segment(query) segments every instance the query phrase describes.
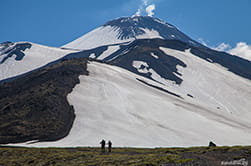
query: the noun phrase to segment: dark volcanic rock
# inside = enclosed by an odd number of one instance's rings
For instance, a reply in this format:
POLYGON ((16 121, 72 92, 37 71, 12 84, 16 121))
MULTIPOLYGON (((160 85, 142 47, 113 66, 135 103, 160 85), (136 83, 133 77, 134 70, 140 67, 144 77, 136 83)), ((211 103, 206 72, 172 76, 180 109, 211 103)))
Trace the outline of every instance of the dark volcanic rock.
POLYGON ((153 30, 159 33, 160 36, 164 39, 175 40, 179 40, 190 44, 195 46, 199 46, 203 47, 201 44, 193 40, 189 37, 183 33, 174 26, 163 21, 157 18, 146 16, 136 16, 132 17, 124 17, 110 21, 103 25, 104 27, 107 26, 115 27, 118 29, 119 33, 117 37, 122 40, 130 38, 134 38, 137 39, 139 35, 143 35, 146 33, 143 29, 147 29, 151 31, 153 30))
POLYGON ((13 45, 14 45, 14 43, 8 42, 6 42, 1 44, 2 47, 0 51, 3 53, 1 54, 0 55, 1 56, 5 55, 5 56, 0 62, 0 64, 4 63, 8 58, 10 58, 15 55, 15 60, 19 61, 22 60, 25 55, 23 52, 24 51, 27 49, 30 49, 32 46, 32 44, 28 43, 19 43, 15 44, 16 45, 13 48, 9 49, 7 48, 9 47, 13 45))
POLYGON ((165 47, 169 47, 167 48, 173 47, 176 49, 180 50, 184 49, 183 44, 185 44, 178 41, 169 40, 153 39, 146 39, 142 40, 137 40, 127 46, 122 47, 120 51, 113 54, 106 59, 103 60, 106 61, 110 64, 118 66, 126 69, 137 74, 141 75, 150 79, 152 79, 151 76, 152 73, 148 72, 149 73, 142 73, 138 72, 136 68, 133 67, 133 61, 139 61, 146 62, 149 66, 149 67, 155 71, 163 78, 173 81, 177 84, 181 84, 183 80, 179 77, 177 75, 181 76, 182 75, 178 72, 177 65, 184 67, 188 66, 183 62, 175 57, 171 55, 167 55, 162 51, 159 48, 160 46, 165 47), (153 53, 157 55, 159 59, 157 59, 150 55, 153 53))
POLYGON ((211 141, 209 143, 209 147, 216 147, 216 144, 211 141))
POLYGON ((73 123, 75 116, 73 107, 68 102, 66 96, 71 92, 73 88, 79 81, 78 77, 83 74, 87 75, 87 60, 82 58, 80 59, 75 59, 63 60, 42 69, 37 70, 17 79, 0 84, 0 142, 1 144, 22 142, 34 140, 41 141, 52 141, 60 139, 68 135, 73 123))
POLYGON ((136 78, 136 79, 142 83, 144 83, 146 85, 159 90, 174 96, 179 98, 184 99, 179 95, 174 93, 167 90, 154 85, 148 83, 140 79, 136 78))

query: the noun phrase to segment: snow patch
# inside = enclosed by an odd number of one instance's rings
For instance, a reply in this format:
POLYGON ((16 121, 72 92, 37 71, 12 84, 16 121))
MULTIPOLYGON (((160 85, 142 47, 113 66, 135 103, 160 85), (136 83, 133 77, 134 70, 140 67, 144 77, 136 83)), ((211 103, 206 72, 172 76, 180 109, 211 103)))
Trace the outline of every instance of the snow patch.
POLYGON ((207 58, 208 61, 212 63, 213 63, 213 60, 209 58, 207 58))
POLYGON ((154 21, 158 22, 158 23, 166 25, 170 28, 175 28, 175 27, 161 20, 154 18, 154 21))
POLYGON ((144 28, 139 28, 145 32, 144 34, 136 36, 137 39, 151 39, 158 38, 163 39, 163 38, 159 33, 159 32, 155 30, 151 30, 144 28))
POLYGON ((96 57, 95 53, 91 53, 89 57, 95 59, 96 57))
POLYGON ((139 19, 135 17, 134 16, 133 21, 138 22, 139 20, 139 19))
POLYGON ((109 46, 107 50, 102 53, 97 59, 102 60, 106 58, 120 49, 120 46, 118 45, 114 45, 116 46, 109 46))
POLYGON ((159 58, 156 54, 152 53, 149 54, 156 59, 160 59, 159 58))
POLYGON ((149 71, 147 68, 149 67, 147 63, 142 61, 133 61, 132 66, 133 64, 134 69, 135 67, 139 73, 148 73, 149 71))

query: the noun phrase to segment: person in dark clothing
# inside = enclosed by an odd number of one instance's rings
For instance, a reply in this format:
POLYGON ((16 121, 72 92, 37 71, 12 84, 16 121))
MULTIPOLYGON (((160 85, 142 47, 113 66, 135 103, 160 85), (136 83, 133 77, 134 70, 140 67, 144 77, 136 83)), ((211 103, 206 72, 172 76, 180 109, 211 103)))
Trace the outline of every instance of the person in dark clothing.
POLYGON ((101 152, 104 153, 105 151, 105 144, 106 144, 104 139, 100 142, 101 146, 101 152))
POLYGON ((108 152, 111 152, 112 147, 112 143, 109 139, 108 144, 108 152))

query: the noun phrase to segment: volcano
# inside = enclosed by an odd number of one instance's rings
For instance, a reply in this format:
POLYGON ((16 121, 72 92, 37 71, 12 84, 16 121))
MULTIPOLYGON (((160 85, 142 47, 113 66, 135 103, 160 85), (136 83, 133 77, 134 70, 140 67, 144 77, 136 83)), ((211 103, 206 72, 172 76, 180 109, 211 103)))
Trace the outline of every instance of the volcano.
POLYGON ((251 62, 236 56, 223 52, 219 52, 203 46, 180 31, 176 27, 157 18, 141 16, 125 17, 113 20, 73 41, 59 48, 53 48, 30 43, 2 43, 0 49, 1 54, 0 64, 1 72, 6 70, 8 74, 3 74, 0 86, 0 143, 4 144, 13 143, 20 143, 14 145, 37 146, 96 146, 101 139, 112 140, 115 146, 139 147, 179 146, 196 146, 207 145, 209 141, 213 141, 220 145, 248 145, 251 140, 251 111, 251 62), (33 141, 33 144, 26 144, 27 141, 33 141), (10 65, 15 64, 17 71, 10 65))

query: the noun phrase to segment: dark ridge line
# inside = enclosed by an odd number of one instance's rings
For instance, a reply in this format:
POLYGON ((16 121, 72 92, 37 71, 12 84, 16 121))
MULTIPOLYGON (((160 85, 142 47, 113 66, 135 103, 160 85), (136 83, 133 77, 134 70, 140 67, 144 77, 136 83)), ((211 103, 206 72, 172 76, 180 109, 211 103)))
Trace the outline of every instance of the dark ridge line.
POLYGON ((14 80, 18 79, 22 77, 26 77, 25 76, 37 71, 41 70, 47 67, 49 67, 57 63, 59 63, 66 60, 75 59, 83 59, 83 58, 87 60, 87 62, 93 62, 91 61, 96 62, 107 64, 108 64, 108 63, 101 60, 91 58, 87 57, 68 57, 67 58, 68 54, 67 55, 61 58, 54 61, 48 63, 40 67, 34 69, 30 71, 11 77, 1 80, 0 81, 0 85, 14 80))
POLYGON ((174 93, 162 88, 148 83, 138 78, 135 79, 139 81, 140 81, 140 82, 145 84, 149 86, 164 92, 179 98, 184 99, 184 98, 179 95, 174 93))

